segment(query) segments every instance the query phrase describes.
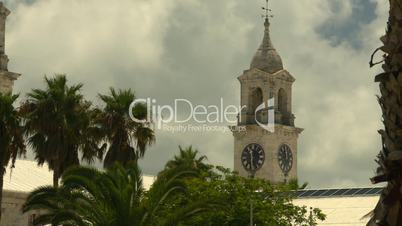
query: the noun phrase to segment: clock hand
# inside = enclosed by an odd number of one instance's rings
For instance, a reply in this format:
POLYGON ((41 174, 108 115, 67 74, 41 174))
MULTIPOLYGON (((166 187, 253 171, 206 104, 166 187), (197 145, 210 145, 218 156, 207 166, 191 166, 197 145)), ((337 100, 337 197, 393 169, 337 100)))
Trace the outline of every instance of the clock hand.
POLYGON ((253 162, 254 164, 253 150, 251 150, 250 153, 251 160, 250 165, 251 163, 251 169, 254 170, 254 166, 253 162))

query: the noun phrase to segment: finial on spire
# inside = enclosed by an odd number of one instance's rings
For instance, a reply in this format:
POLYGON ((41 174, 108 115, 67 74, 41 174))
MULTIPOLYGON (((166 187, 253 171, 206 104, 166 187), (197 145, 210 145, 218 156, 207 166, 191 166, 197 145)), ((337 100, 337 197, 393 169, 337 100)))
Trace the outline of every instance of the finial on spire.
POLYGON ((264 15, 261 16, 266 20, 264 21, 269 22, 269 18, 273 18, 274 17, 271 13, 272 11, 269 7, 269 0, 266 0, 266 6, 261 8, 264 10, 264 15))

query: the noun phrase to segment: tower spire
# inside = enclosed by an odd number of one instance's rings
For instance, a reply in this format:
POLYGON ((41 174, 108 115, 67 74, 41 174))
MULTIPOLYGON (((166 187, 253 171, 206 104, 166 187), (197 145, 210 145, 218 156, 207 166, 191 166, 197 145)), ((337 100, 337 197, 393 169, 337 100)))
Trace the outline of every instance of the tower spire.
POLYGON ((270 25, 269 18, 271 18, 274 16, 269 12, 273 12, 269 7, 269 0, 266 0, 266 6, 262 8, 265 13, 262 18, 265 18, 264 27, 265 27, 263 40, 253 59, 251 63, 251 68, 256 68, 261 70, 272 74, 283 69, 283 66, 281 58, 275 49, 271 41, 270 34, 270 25))

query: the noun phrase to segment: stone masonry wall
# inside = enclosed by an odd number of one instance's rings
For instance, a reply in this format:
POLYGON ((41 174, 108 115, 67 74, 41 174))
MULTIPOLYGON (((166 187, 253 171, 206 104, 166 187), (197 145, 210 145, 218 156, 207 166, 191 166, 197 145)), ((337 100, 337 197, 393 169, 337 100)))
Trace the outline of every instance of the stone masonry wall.
POLYGON ((12 89, 14 81, 6 76, 2 75, 0 75, 0 92, 3 93, 8 93, 12 91, 12 89))
POLYGON ((0 226, 32 226, 32 221, 35 216, 39 215, 40 212, 31 212, 23 214, 21 210, 22 206, 24 203, 28 194, 19 192, 7 191, 3 191, 3 200, 1 210, 2 208, 2 218, 0 226))

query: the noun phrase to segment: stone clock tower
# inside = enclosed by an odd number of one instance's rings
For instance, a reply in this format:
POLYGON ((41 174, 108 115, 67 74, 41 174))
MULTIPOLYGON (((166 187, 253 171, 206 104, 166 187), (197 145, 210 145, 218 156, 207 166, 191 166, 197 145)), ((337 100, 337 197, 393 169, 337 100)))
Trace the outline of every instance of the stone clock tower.
POLYGON ((3 4, 4 3, 0 2, 0 92, 3 93, 7 93, 12 92, 14 81, 21 75, 16 73, 8 71, 8 63, 9 59, 5 53, 5 35, 6 19, 10 12, 3 4))
POLYGON ((242 75, 238 77, 241 85, 241 106, 245 106, 239 116, 238 125, 232 128, 234 137, 234 168, 241 176, 248 176, 252 175, 256 177, 265 179, 275 183, 287 181, 297 178, 297 142, 299 135, 304 129, 295 127, 294 121, 295 117, 292 111, 292 86, 296 79, 284 68, 281 58, 275 49, 270 38, 270 23, 267 15, 264 24, 265 28, 263 41, 256 53, 251 63, 250 69, 244 71, 242 75))

